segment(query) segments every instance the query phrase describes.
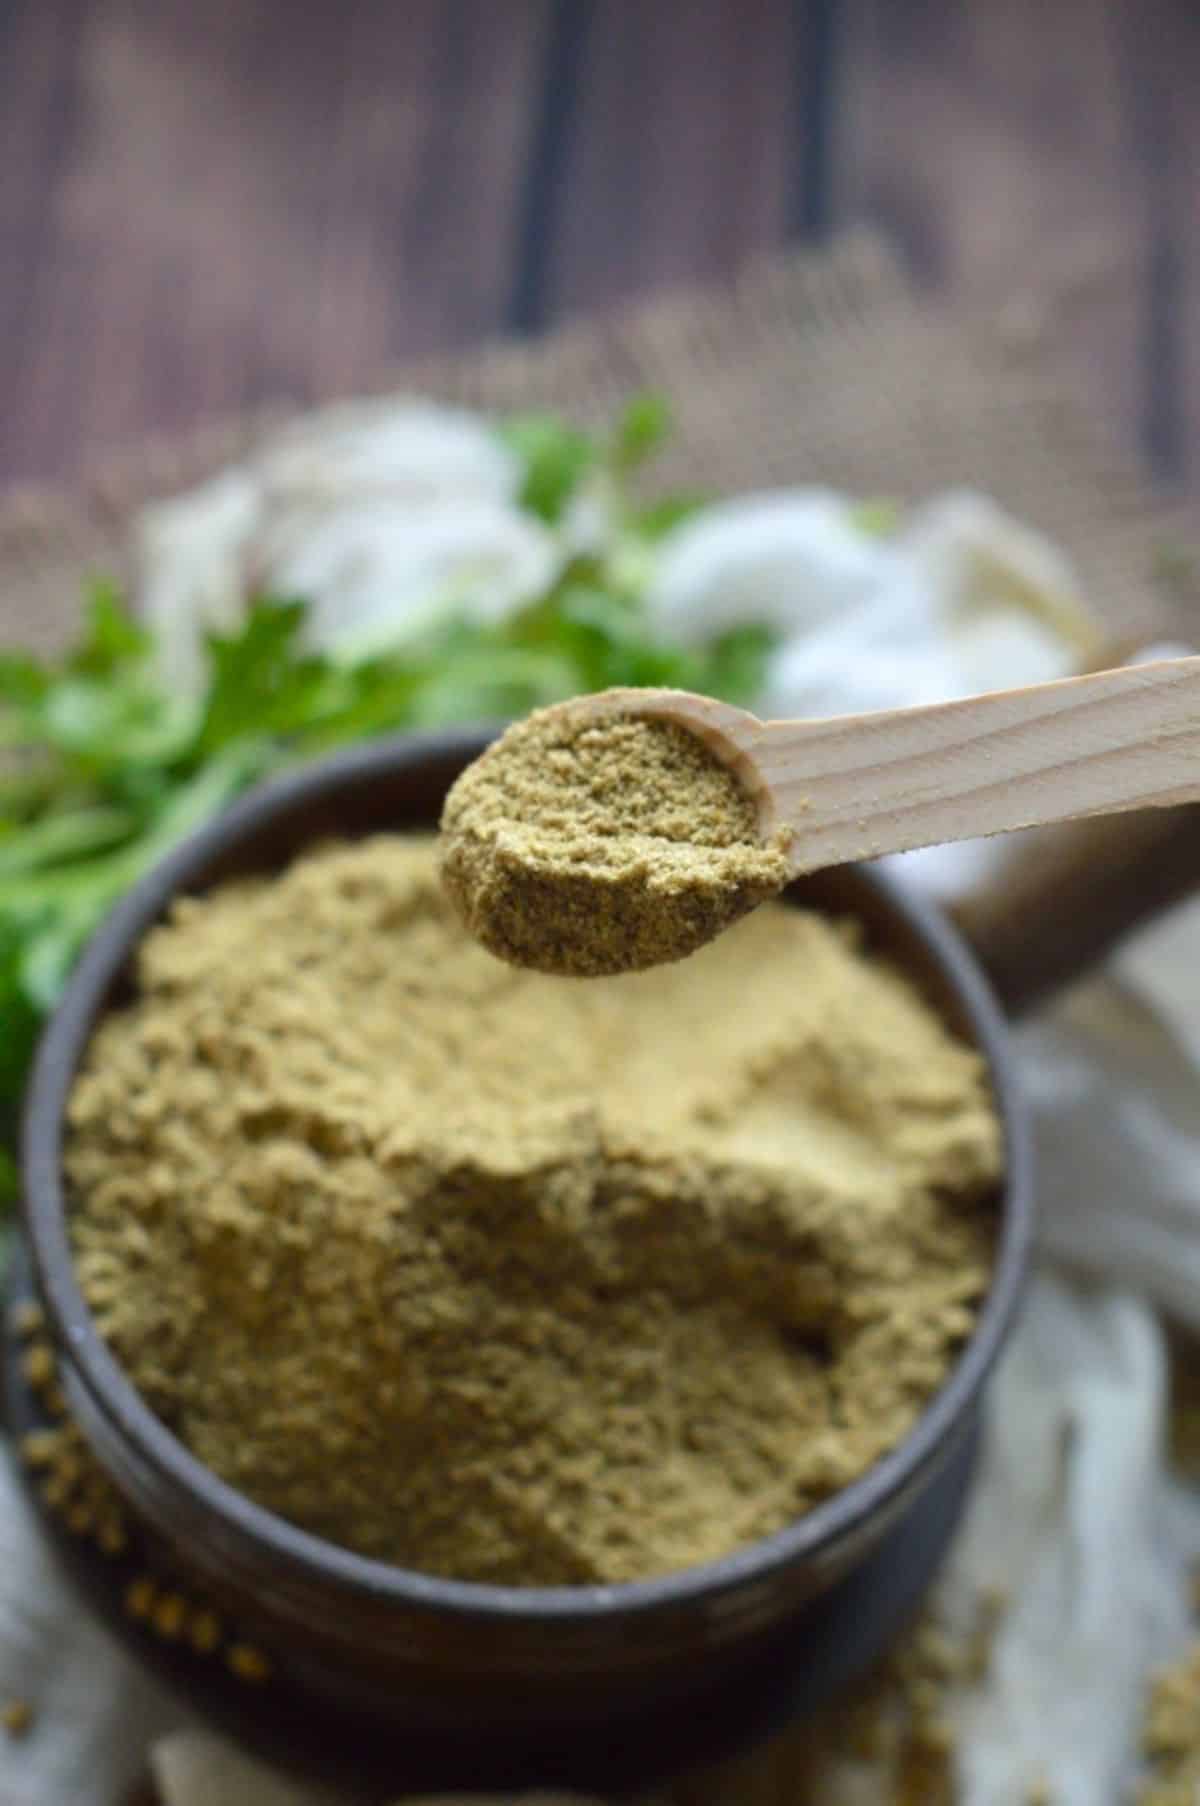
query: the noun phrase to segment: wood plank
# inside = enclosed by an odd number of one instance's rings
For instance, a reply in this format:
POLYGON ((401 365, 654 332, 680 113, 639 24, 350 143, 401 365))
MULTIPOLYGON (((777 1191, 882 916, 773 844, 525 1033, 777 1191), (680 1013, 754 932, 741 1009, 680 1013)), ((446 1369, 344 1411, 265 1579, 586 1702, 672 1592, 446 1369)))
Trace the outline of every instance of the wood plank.
POLYGON ((1196 117, 1195 96, 1200 78, 1200 12, 1175 0, 1148 0, 1144 6, 1124 10, 1118 40, 1127 97, 1132 148, 1139 169, 1146 256, 1140 321, 1141 437, 1157 472, 1200 496, 1200 169, 1200 121, 1196 117))
POLYGON ((1173 106, 1178 131, 1174 146, 1173 209, 1181 246, 1179 392, 1185 427, 1182 473, 1189 495, 1200 495, 1200 118, 1195 99, 1200 90, 1200 11, 1180 7, 1175 24, 1183 36, 1177 66, 1181 72, 1173 106))
POLYGON ((1055 318, 1042 317, 1050 355, 1063 361, 1084 393, 1115 421, 1128 442, 1155 456, 1161 475, 1179 476, 1200 436, 1196 410, 1159 374, 1159 400, 1150 405, 1146 382, 1178 327, 1180 243, 1187 185, 1177 176, 1178 145, 1164 153, 1153 123, 1168 97, 1173 111, 1188 109, 1193 86, 1179 60, 1180 39, 1196 35, 1197 19, 1182 0, 1058 0, 1004 0, 847 0, 841 111, 834 186, 836 219, 878 223, 901 245, 918 280, 934 291, 1034 297, 1047 282, 1061 282, 1062 306, 1055 318))
POLYGON ((0 419, 0 479, 67 476, 100 447, 194 424, 272 398, 329 394, 376 376, 388 360, 473 339, 497 326, 507 301, 513 223, 547 11, 545 0, 413 0, 401 9, 377 0, 296 9, 272 0, 219 0, 198 11, 181 0, 21 0, 8 11, 0 87, 0 148, 8 151, 0 211, 0 267, 19 274, 4 285, 5 408, 0 419))
POLYGON ((693 0, 687 5, 637 7, 613 5, 589 8, 585 66, 579 85, 577 112, 564 154, 560 212, 546 269, 546 292, 539 319, 594 312, 668 285, 715 279, 730 272, 749 255, 783 240, 790 223, 802 71, 804 8, 779 0, 693 0))

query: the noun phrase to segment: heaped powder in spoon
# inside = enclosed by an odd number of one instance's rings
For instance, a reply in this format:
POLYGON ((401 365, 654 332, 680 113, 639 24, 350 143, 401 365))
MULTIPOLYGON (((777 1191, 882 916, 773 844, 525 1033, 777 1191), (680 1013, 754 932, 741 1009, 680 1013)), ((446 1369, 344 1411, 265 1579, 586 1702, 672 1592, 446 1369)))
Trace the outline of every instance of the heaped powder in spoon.
POLYGON ((517 970, 492 958, 467 933, 440 888, 433 842, 386 838, 313 852, 273 881, 242 881, 180 904, 140 949, 137 999, 100 1024, 72 1099, 66 1160, 77 1273, 102 1335, 152 1408, 204 1463, 261 1504, 335 1543, 428 1572, 516 1584, 622 1581, 696 1564, 773 1531, 858 1476, 905 1435, 969 1334, 990 1273, 999 1134, 982 1060, 951 1037, 908 981, 859 949, 853 929, 780 903, 769 904, 690 960, 590 986, 517 970))
POLYGON ((756 806, 735 775, 695 734, 674 722, 560 706, 538 712, 509 730, 462 774, 447 798, 442 819, 442 873, 446 887, 470 930, 492 953, 516 965, 561 975, 602 977, 684 958, 783 887, 790 875, 782 845, 761 842, 756 806))

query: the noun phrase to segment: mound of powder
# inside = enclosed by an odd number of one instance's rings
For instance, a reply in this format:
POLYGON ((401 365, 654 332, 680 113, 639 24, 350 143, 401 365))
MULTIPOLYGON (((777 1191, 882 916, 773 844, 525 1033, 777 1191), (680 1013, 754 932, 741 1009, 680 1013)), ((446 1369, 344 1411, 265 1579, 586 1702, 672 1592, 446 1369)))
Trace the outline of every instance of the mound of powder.
POLYGON ((463 773, 448 795, 442 819, 442 875, 449 893, 474 936, 494 954, 518 966, 561 975, 607 976, 684 958, 781 888, 790 876, 782 846, 761 844, 755 804, 735 775, 695 734, 670 721, 557 707, 541 711, 512 727, 463 773))
POLYGON ((242 881, 180 904, 141 947, 137 1000, 100 1024, 72 1098, 67 1160, 77 1272, 102 1334, 150 1405, 202 1461, 264 1506, 351 1549, 429 1572, 508 1584, 619 1581, 689 1566, 775 1530, 860 1474, 907 1432, 968 1335, 990 1270, 999 1131, 979 1057, 952 1039, 905 980, 859 951, 852 927, 772 903, 690 961, 590 986, 519 971, 492 958, 465 931, 439 884, 434 842, 390 837, 312 852, 275 881, 242 881))

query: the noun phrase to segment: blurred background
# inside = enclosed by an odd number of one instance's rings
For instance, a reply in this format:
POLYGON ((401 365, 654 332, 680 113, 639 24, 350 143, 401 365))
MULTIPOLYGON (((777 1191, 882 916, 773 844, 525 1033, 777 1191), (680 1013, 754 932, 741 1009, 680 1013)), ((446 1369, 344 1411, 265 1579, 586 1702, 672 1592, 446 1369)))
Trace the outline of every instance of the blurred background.
POLYGON ((379 379, 392 363, 497 334, 535 332, 676 285, 728 276, 753 255, 864 223, 882 229, 930 295, 1008 297, 1019 316, 1052 268, 1080 303, 1065 349, 1082 386, 1167 482, 1195 491, 1200 479, 1200 10, 1188 0, 582 0, 310 0, 3 0, 0 24, 0 483, 71 480, 102 452, 268 401, 321 399, 379 379))

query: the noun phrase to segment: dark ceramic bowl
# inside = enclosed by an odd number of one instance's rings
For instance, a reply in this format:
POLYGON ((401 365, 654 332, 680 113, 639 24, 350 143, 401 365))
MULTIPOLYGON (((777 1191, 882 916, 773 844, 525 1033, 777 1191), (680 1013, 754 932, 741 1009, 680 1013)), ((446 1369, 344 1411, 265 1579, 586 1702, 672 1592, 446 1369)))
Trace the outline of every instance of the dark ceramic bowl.
POLYGON ((984 1053, 1004 1129, 1006 1184, 997 1200, 995 1277, 969 1344, 908 1438, 859 1480, 778 1534, 722 1560, 644 1583, 555 1589, 513 1589, 448 1581, 375 1563, 307 1534, 248 1501, 201 1465, 147 1409, 98 1336, 76 1283, 68 1241, 61 1155, 66 1102, 97 1017, 131 995, 131 953, 173 898, 239 874, 272 872, 320 838, 432 827, 447 788, 490 736, 468 732, 396 740, 341 755, 253 794, 170 856, 122 903, 91 944, 41 1044, 28 1096, 23 1155, 25 1225, 37 1293, 45 1308, 70 1412, 155 1546, 165 1546, 198 1588, 211 1590, 273 1656, 274 1678, 251 1697, 197 1682, 192 1699, 260 1748, 380 1791, 565 1784, 579 1788, 640 1786, 745 1739, 785 1713, 811 1706, 879 1652, 927 1585, 964 1498, 980 1394, 1011 1325, 1028 1258, 1031 1206, 1028 1136, 1010 1073, 1003 1018, 970 953, 939 913, 868 870, 840 868, 794 885, 793 900, 862 920, 871 943, 907 970, 952 1029, 984 1053))

